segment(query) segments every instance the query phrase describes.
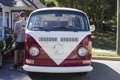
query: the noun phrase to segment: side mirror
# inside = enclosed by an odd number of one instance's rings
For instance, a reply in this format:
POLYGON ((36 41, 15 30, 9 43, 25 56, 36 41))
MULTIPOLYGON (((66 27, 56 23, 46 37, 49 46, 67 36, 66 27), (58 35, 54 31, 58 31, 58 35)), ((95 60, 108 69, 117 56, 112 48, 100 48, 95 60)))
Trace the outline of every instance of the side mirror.
POLYGON ((95 25, 90 25, 90 31, 93 32, 95 31, 95 25))

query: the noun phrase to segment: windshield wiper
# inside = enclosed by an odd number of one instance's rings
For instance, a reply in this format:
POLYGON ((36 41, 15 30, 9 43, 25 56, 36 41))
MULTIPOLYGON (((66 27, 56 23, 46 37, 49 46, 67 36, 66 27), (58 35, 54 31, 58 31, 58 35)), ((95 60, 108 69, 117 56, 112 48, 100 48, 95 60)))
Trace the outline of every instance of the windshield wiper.
POLYGON ((73 27, 72 28, 68 28, 69 30, 74 32, 78 32, 79 30, 73 27))
POLYGON ((69 29, 65 27, 55 27, 57 28, 53 28, 56 29, 69 29))

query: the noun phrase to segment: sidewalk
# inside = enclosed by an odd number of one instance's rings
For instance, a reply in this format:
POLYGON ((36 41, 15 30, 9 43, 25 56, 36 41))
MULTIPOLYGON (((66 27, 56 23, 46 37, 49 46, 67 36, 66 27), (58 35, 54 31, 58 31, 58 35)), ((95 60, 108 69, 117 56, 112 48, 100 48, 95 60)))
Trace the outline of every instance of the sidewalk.
POLYGON ((105 60, 116 61, 120 61, 120 57, 113 57, 101 56, 93 56, 92 59, 95 60, 105 60))
MULTIPOLYGON (((104 56, 93 56, 92 59, 95 60, 107 60, 116 61, 120 61, 120 57, 116 57, 104 56)), ((94 49, 91 51, 96 52, 107 53, 107 52, 111 54, 115 54, 116 51, 114 50, 101 50, 97 49, 99 50, 94 49)))
POLYGON ((105 53, 107 52, 112 53, 117 51, 114 50, 106 50, 96 49, 92 49, 93 52, 105 52, 105 53))

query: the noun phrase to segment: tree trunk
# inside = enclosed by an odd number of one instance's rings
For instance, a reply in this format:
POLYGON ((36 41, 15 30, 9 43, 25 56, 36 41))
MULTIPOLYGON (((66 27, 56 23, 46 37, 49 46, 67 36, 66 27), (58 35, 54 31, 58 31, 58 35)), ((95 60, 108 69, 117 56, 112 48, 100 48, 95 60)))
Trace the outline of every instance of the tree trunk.
POLYGON ((95 18, 94 23, 96 27, 96 31, 94 32, 101 32, 101 24, 100 20, 96 19, 95 18))

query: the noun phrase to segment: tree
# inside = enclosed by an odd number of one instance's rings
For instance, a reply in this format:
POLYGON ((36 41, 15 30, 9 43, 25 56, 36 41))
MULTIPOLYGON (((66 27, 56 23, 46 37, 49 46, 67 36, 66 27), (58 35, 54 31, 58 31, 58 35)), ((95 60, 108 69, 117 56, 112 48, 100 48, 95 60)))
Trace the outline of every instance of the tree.
POLYGON ((116 13, 117 5, 116 7, 117 3, 117 0, 112 1, 114 0, 107 0, 105 1, 109 4, 106 6, 110 6, 105 10, 105 15, 104 19, 107 20, 114 19, 116 23, 116 13))
POLYGON ((107 0, 90 0, 90 2, 88 4, 89 9, 86 10, 86 11, 90 17, 91 18, 92 18, 94 24, 95 24, 97 32, 101 32, 103 28, 102 24, 104 20, 105 14, 105 10, 109 7, 106 5, 108 5, 106 1, 107 0))
POLYGON ((45 5, 45 0, 39 0, 39 1, 45 5))
POLYGON ((49 7, 54 6, 65 7, 76 8, 81 10, 87 13, 87 14, 89 18, 91 23, 95 24, 96 28, 96 29, 97 32, 101 32, 103 29, 103 24, 102 26, 103 21, 107 22, 107 23, 111 24, 110 20, 111 22, 111 19, 113 24, 114 23, 115 25, 116 21, 116 7, 117 1, 115 0, 116 1, 110 0, 63 0, 65 1, 61 0, 39 0, 44 3, 45 3, 45 5, 49 7))
POLYGON ((88 14, 86 15, 88 15, 91 22, 95 24, 97 29, 96 28, 97 32, 101 32, 103 28, 102 29, 103 26, 102 25, 103 21, 105 21, 114 17, 112 16, 115 16, 116 8, 115 7, 116 1, 113 2, 112 0, 63 0, 65 1, 59 0, 54 0, 58 3, 57 6, 63 7, 67 7, 76 8, 82 10, 88 14))
POLYGON ((54 7, 55 5, 54 1, 55 2, 54 0, 38 0, 48 7, 54 7))

